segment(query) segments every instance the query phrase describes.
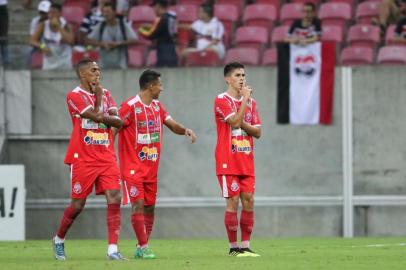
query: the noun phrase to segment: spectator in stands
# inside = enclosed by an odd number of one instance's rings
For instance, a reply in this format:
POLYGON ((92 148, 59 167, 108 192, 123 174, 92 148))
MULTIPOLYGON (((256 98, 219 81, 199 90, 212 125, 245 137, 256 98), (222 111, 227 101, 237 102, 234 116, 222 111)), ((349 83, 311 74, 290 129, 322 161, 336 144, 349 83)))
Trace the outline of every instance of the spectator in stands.
POLYGON ((110 3, 106 3, 101 10, 105 20, 96 25, 92 32, 88 36, 85 41, 86 44, 94 46, 100 47, 100 59, 99 63, 102 68, 120 68, 124 69, 127 68, 127 46, 137 43, 137 36, 131 26, 126 22, 124 18, 116 16, 115 4, 110 3))
POLYGON ((191 24, 191 29, 196 36, 196 48, 188 48, 184 50, 183 55, 185 58, 188 53, 198 51, 215 51, 219 55, 220 59, 224 58, 225 52, 225 48, 222 40, 224 33, 224 29, 223 25, 214 15, 214 10, 212 5, 204 4, 200 6, 199 13, 199 19, 191 24))
POLYGON ((79 32, 80 36, 79 38, 81 42, 85 40, 86 36, 88 36, 92 31, 97 24, 105 20, 104 19, 102 12, 102 8, 107 1, 108 0, 97 0, 93 2, 93 6, 91 10, 83 19, 80 28, 79 32))
POLYGON ((379 12, 379 17, 378 19, 374 19, 371 21, 375 24, 380 26, 383 33, 387 26, 391 24, 395 24, 399 21, 406 9, 406 0, 384 0, 380 3, 379 12))
POLYGON ((304 45, 310 44, 316 42, 320 40, 321 30, 321 22, 316 16, 316 7, 314 3, 309 2, 304 4, 303 9, 303 19, 295 20, 290 27, 286 41, 293 44, 304 45))
POLYGON ((398 21, 396 28, 395 29, 394 41, 401 43, 402 43, 406 44, 406 17, 405 17, 398 21))
POLYGON ((143 27, 139 29, 140 34, 147 38, 152 40, 156 40, 157 46, 157 67, 176 67, 178 64, 176 49, 176 43, 175 45, 177 30, 177 25, 176 14, 172 12, 168 11, 168 7, 169 3, 165 0, 154 0, 153 5, 157 18, 154 22, 151 28, 143 27))
POLYGON ((43 22, 47 20, 48 18, 48 13, 50 9, 51 5, 51 2, 46 0, 42 0, 38 5, 38 16, 34 17, 31 22, 30 27, 30 35, 32 36, 37 28, 38 24, 43 22))
POLYGON ((61 12, 62 8, 60 4, 54 4, 51 5, 48 15, 48 20, 39 23, 34 33, 30 39, 30 44, 43 52, 44 56, 43 67, 44 70, 57 69, 71 69, 72 66, 71 61, 72 50, 71 46, 74 41, 74 36, 70 26, 68 24, 65 19, 61 17, 61 12))
POLYGON ((9 20, 7 4, 8 4, 7 0, 0 0, 0 57, 1 57, 0 61, 0 65, 7 64, 8 64, 9 60, 7 45, 8 40, 8 26, 9 20))

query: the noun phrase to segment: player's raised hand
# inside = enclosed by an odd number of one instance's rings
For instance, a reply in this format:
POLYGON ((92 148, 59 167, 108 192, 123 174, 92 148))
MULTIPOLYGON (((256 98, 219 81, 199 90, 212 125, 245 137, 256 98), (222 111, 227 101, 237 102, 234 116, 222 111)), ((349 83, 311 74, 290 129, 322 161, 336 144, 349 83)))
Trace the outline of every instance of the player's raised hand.
POLYGON ((244 98, 248 98, 250 97, 253 90, 251 86, 243 86, 240 91, 240 93, 244 98))
POLYGON ((191 144, 195 143, 195 142, 197 138, 196 134, 192 131, 194 130, 188 129, 186 129, 185 132, 185 136, 186 136, 190 139, 190 143, 193 143, 191 144))

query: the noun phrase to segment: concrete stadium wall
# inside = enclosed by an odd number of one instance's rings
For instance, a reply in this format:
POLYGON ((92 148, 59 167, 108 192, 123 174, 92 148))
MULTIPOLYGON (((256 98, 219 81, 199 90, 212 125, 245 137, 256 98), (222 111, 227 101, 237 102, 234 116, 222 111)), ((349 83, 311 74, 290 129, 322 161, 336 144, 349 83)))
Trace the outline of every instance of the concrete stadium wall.
MULTIPOLYGON (((258 103, 263 123, 263 136, 256 144, 257 196, 272 196, 340 195, 342 191, 341 100, 340 69, 336 70, 334 121, 333 126, 285 126, 276 124, 276 68, 247 68, 248 81, 254 88, 254 96, 258 103)), ((403 117, 406 112, 405 103, 406 99, 404 69, 375 67, 353 70, 354 106, 354 168, 355 194, 404 194, 406 185, 405 168, 406 151, 405 142, 400 134, 404 133, 403 117)), ((222 76, 222 70, 217 68, 162 69, 165 90, 160 98, 173 117, 196 131, 199 137, 197 145, 189 145, 185 138, 165 132, 163 155, 161 163, 159 197, 191 196, 219 197, 220 193, 214 171, 214 148, 216 136, 213 114, 213 102, 215 95, 224 91, 225 85, 222 76)), ((25 140, 8 140, 6 154, 7 163, 25 163, 27 194, 28 199, 53 198, 69 198, 68 168, 63 163, 67 140, 49 140, 40 141, 29 139, 25 140)), ((340 207, 327 206, 323 207, 258 207, 256 236, 341 236, 342 215, 340 207)), ((65 104, 65 93, 76 86, 75 74, 63 72, 32 72, 32 134, 45 135, 68 135, 71 127, 65 104)), ((222 237, 222 207, 209 208, 165 208, 158 211, 157 237, 222 237)), ((356 235, 401 235, 406 233, 404 226, 395 222, 388 224, 382 221, 389 219, 393 220, 406 211, 404 207, 369 207, 356 209, 356 235)), ((138 91, 138 77, 142 70, 104 71, 102 81, 105 87, 110 89, 118 103, 138 91)), ((47 238, 54 230, 62 210, 39 210, 29 209, 27 213, 27 238, 47 238)), ((80 219, 78 227, 91 226, 96 218, 104 221, 104 210, 88 209, 80 219)), ((72 237, 104 237, 106 231, 103 227, 80 233, 78 229, 72 231, 72 237)), ((128 218, 124 221, 124 237, 132 237, 128 218)), ((128 217, 128 210, 123 214, 128 217)))

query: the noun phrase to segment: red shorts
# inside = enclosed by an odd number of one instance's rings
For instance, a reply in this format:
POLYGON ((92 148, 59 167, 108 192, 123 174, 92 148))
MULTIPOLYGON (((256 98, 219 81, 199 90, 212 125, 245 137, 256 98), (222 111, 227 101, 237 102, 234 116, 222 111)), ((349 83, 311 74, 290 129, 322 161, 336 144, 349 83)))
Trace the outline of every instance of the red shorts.
POLYGON ((130 202, 133 203, 139 200, 144 200, 144 206, 151 206, 155 205, 156 201, 158 185, 157 187, 157 181, 147 182, 142 179, 130 177, 122 177, 123 185, 123 204, 126 204, 130 202))
POLYGON ((220 186, 222 190, 222 195, 224 198, 228 198, 232 197, 239 196, 240 192, 254 193, 255 189, 255 176, 239 175, 217 175, 220 186))
POLYGON ((79 199, 83 199, 87 198, 92 191, 95 185, 96 195, 101 195, 107 190, 120 190, 120 176, 118 168, 116 164, 107 165, 101 166, 89 166, 87 162, 87 164, 76 162, 78 163, 71 164, 71 198, 79 199))

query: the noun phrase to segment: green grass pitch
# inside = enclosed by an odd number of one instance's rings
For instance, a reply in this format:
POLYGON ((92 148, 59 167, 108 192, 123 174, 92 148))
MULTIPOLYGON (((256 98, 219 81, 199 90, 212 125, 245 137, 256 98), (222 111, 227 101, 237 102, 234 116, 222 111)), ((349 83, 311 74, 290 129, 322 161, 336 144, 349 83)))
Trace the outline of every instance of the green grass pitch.
POLYGON ((244 269, 297 270, 301 269, 312 270, 318 269, 323 270, 337 269, 342 270, 372 270, 376 269, 385 270, 406 269, 406 238, 359 238, 351 239, 329 238, 290 238, 280 239, 254 239, 251 244, 253 249, 260 254, 261 258, 236 258, 227 256, 227 246, 225 240, 151 240, 150 246, 159 258, 152 260, 136 260, 132 258, 136 241, 124 240, 120 241, 120 251, 131 260, 122 262, 112 261, 106 261, 106 242, 101 240, 66 240, 67 261, 61 262, 54 260, 52 256, 51 241, 0 242, 0 269, 8 270, 21 269, 39 269, 43 270, 52 269, 60 270, 91 269, 103 270, 108 269, 118 270, 123 269, 149 270, 160 269, 164 270, 191 269, 208 269, 212 270, 233 269, 244 269))

